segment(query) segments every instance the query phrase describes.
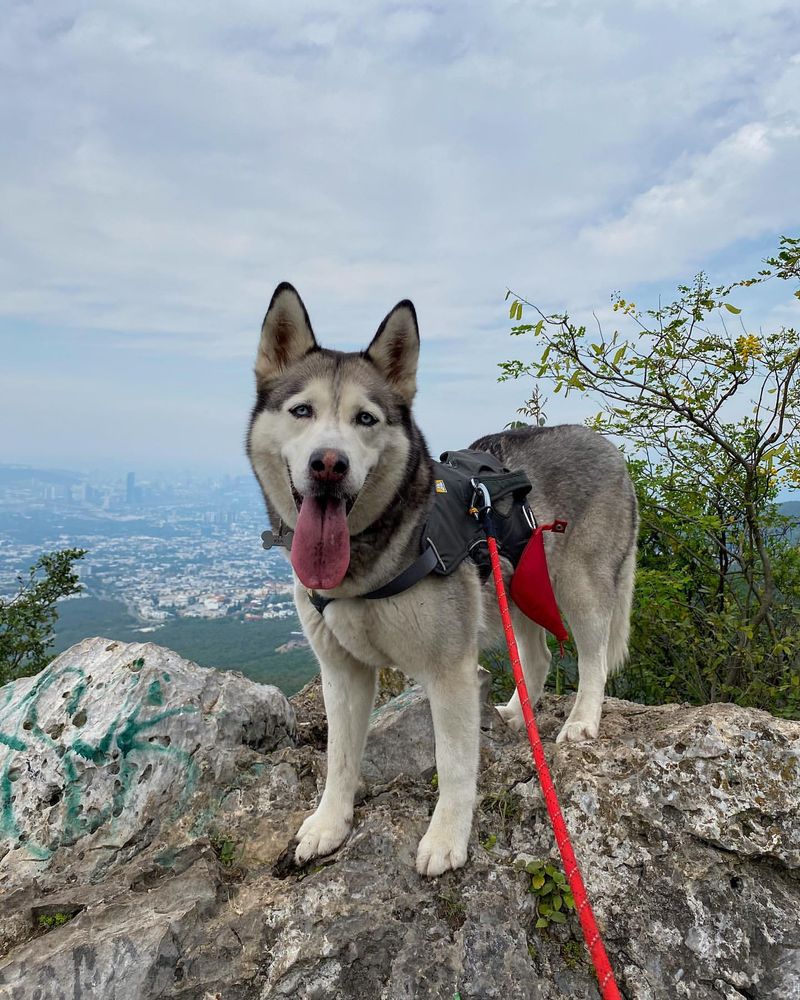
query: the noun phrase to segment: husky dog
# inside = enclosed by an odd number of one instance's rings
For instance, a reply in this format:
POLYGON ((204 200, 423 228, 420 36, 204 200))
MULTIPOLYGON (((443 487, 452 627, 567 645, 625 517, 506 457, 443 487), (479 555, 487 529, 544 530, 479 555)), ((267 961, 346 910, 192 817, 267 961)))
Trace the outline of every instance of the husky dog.
MULTIPOLYGON (((247 436, 247 453, 263 491, 273 531, 291 535, 291 560, 296 578, 295 599, 302 626, 319 661, 328 726, 327 781, 318 806, 297 831, 296 863, 332 852, 347 838, 379 668, 392 666, 417 679, 427 690, 434 724, 439 795, 428 829, 417 847, 417 870, 434 877, 465 864, 476 793, 479 741, 479 682, 476 667, 480 645, 502 635, 493 584, 482 585, 477 566, 467 558, 450 576, 427 576, 401 594, 371 601, 361 596, 393 580, 420 555, 420 532, 434 496, 431 456, 411 413, 419 349, 418 323, 412 302, 402 301, 386 316, 366 351, 349 353, 319 348, 300 295, 286 282, 276 288, 263 323, 255 367, 257 394, 247 436), (320 595, 335 599, 321 610, 311 601, 320 595)), ((546 541, 553 588, 578 648, 580 680, 575 704, 557 740, 575 741, 597 737, 607 675, 622 664, 627 649, 638 523, 637 501, 623 458, 612 444, 583 426, 530 427, 489 435, 471 446, 493 453, 508 468, 525 470, 533 485, 529 500, 537 521, 568 520, 567 533, 546 541)), ((551 659, 543 629, 515 610, 514 624, 532 704, 541 696, 551 659)), ((524 727, 517 693, 499 712, 512 727, 524 727)))

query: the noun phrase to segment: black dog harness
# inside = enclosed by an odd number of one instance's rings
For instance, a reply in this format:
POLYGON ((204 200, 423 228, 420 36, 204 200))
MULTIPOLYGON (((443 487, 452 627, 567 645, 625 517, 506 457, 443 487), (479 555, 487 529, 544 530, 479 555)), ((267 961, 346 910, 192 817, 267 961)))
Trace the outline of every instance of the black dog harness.
MULTIPOLYGON (((493 507, 494 524, 500 553, 516 566, 536 524, 526 499, 532 485, 525 472, 507 470, 491 453, 475 450, 446 451, 433 466, 434 501, 420 535, 420 555, 413 563, 386 584, 359 597, 370 600, 386 598, 406 591, 432 572, 444 576, 450 575, 468 556, 478 565, 483 582, 491 572, 485 533, 476 515, 476 490, 473 481, 480 482, 488 489, 493 507)), ((264 549, 280 544, 290 550, 292 532, 281 523, 276 537, 271 530, 261 534, 264 549)), ((320 615, 335 598, 324 597, 315 591, 308 590, 309 599, 320 615)))

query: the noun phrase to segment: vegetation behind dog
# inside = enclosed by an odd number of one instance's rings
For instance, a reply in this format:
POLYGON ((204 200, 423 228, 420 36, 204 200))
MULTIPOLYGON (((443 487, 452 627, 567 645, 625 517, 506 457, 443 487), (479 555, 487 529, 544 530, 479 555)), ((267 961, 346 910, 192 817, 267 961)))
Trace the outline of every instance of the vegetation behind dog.
MULTIPOLYGON (((644 312, 618 294, 612 297, 613 309, 623 322, 612 332, 581 326, 564 314, 546 315, 515 294, 511 303, 512 334, 534 337, 534 359, 502 362, 500 380, 529 377, 550 382, 555 393, 584 393, 601 408, 589 425, 621 442, 636 486, 641 516, 637 581, 632 620, 629 666, 608 684, 609 694, 646 703, 732 701, 793 718, 800 718, 800 555, 798 521, 782 515, 777 499, 783 489, 800 489, 800 333, 789 326, 756 334, 743 323, 741 303, 751 288, 775 281, 790 282, 794 299, 800 299, 800 239, 783 237, 776 253, 755 276, 714 288, 701 272, 690 285, 680 285, 675 301, 644 312), (531 322, 521 322, 524 308, 531 322)), ((548 686, 564 690, 574 684, 574 663, 557 661, 548 686)), ((521 413, 543 423, 543 402, 537 384, 521 413)), ((503 657, 490 656, 486 664, 497 666, 503 657)))

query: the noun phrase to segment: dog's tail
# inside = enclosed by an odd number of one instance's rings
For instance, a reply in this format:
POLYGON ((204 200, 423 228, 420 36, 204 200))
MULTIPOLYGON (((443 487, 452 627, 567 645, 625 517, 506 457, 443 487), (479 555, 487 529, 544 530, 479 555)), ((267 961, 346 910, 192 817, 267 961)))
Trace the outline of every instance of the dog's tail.
POLYGON ((609 676, 622 667, 627 657, 630 626, 630 620, 634 581, 636 554, 634 549, 625 558, 619 577, 616 599, 612 615, 607 654, 607 663, 609 676))
POLYGON ((616 595, 612 615, 607 654, 608 677, 624 664, 627 657, 630 628, 630 622, 636 566, 636 540, 638 536, 639 522, 638 511, 634 495, 632 506, 631 543, 617 575, 616 595))

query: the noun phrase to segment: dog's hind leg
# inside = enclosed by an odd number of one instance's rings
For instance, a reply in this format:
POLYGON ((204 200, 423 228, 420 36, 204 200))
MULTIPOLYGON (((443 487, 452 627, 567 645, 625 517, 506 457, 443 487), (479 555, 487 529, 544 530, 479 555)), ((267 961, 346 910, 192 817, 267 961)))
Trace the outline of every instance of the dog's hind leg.
POLYGON ((479 681, 475 667, 476 655, 471 655, 457 664, 438 666, 429 674, 417 673, 428 694, 434 726, 439 797, 427 831, 420 841, 417 856, 417 869, 420 874, 435 877, 447 870, 460 868, 466 861, 476 793, 480 726, 479 681))
POLYGON ((570 581, 570 587, 562 599, 562 605, 577 648, 579 677, 578 691, 572 711, 557 737, 557 742, 569 742, 596 738, 598 734, 609 664, 608 657, 611 626, 615 603, 615 594, 610 586, 604 587, 601 581, 589 579, 586 575, 575 573, 570 581))
POLYGON ((296 863, 302 864, 312 857, 327 854, 336 849, 348 835, 352 824, 354 796, 358 783, 370 712, 375 699, 377 674, 375 669, 359 662, 338 646, 335 654, 320 659, 323 695, 328 722, 327 775, 324 791, 316 811, 303 822, 295 838, 299 842, 295 854, 296 863))
MULTIPOLYGON (((522 613, 512 611, 513 624, 527 689, 531 705, 535 706, 541 696, 550 667, 551 655, 547 642, 545 630, 522 613)), ((525 726, 519 693, 516 689, 507 704, 497 706, 497 711, 510 727, 517 730, 522 730, 525 726)))

